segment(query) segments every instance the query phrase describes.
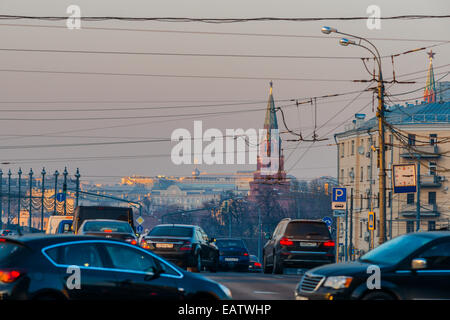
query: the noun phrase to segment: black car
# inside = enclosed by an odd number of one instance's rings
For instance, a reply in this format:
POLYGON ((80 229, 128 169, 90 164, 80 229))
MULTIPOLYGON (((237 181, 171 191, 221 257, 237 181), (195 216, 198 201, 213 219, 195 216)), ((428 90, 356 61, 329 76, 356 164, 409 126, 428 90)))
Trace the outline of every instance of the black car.
POLYGON ((245 243, 242 239, 224 238, 220 238, 222 239, 217 239, 216 244, 219 249, 219 268, 221 269, 242 271, 247 272, 249 268, 249 253, 245 243))
POLYGON ((207 268, 210 272, 216 272, 218 268, 219 258, 219 251, 217 247, 214 243, 215 239, 210 239, 200 226, 193 225, 171 224, 157 225, 145 236, 141 240, 141 247, 149 250, 183 268, 191 268, 196 272, 200 272, 203 268, 207 268))
POLYGON ((350 299, 376 300, 413 299, 450 299, 450 232, 444 231, 412 233, 397 237, 383 244, 364 255, 357 261, 346 263, 331 264, 310 270, 304 275, 297 287, 295 295, 297 300, 310 299, 325 299, 329 300, 350 299), (378 286, 376 273, 378 276, 378 286))
POLYGON ((231 293, 227 288, 220 284, 195 274, 184 271, 145 249, 120 241, 91 236, 60 235, 50 236, 39 236, 35 235, 16 238, 0 238, 0 299, 26 299, 49 300, 84 299, 90 300, 99 299, 172 299, 176 300, 203 299, 231 299, 231 293))
POLYGON ((293 219, 285 218, 277 226, 273 234, 265 245, 263 251, 263 268, 265 273, 272 272, 276 274, 283 273, 284 267, 303 268, 308 268, 330 263, 333 263, 335 259, 335 243, 332 239, 327 226, 323 221, 293 219))
POLYGON ((98 219, 93 220, 85 220, 80 227, 77 234, 84 235, 89 235, 115 239, 120 240, 136 245, 138 244, 138 240, 132 228, 128 222, 116 220, 98 219))
POLYGON ((249 272, 262 272, 262 265, 259 260, 257 256, 253 255, 250 255, 249 269, 248 267, 249 272))

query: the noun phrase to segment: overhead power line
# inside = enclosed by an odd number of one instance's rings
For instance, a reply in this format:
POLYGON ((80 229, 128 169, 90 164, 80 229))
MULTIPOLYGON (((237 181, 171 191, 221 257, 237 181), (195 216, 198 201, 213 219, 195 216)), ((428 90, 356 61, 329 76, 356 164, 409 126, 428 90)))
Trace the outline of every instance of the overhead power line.
MULTIPOLYGON (((108 16, 84 16, 76 18, 70 17, 70 19, 85 21, 109 21, 113 20, 117 21, 138 22, 152 21, 159 22, 193 22, 217 24, 224 23, 260 22, 271 22, 275 21, 294 22, 328 21, 343 21, 368 20, 368 16, 338 17, 265 17, 243 18, 202 18, 180 17, 142 17, 108 16)), ((40 16, 18 15, 0 15, 0 20, 29 20, 52 21, 59 21, 69 19, 68 16, 40 16)), ((433 15, 412 14, 408 15, 386 16, 378 18, 380 20, 410 20, 433 19, 445 19, 450 18, 450 15, 433 15)))
MULTIPOLYGON (((205 35, 234 36, 257 37, 269 37, 292 38, 306 38, 326 40, 335 39, 339 39, 342 37, 334 36, 323 37, 323 35, 308 35, 290 34, 268 33, 255 33, 233 32, 200 31, 176 30, 152 29, 130 28, 119 28, 109 27, 111 28, 101 27, 83 26, 82 30, 112 31, 133 32, 162 33, 205 35)), ((381 41, 389 41, 426 42, 448 42, 448 40, 436 39, 393 38, 379 37, 369 37, 368 40, 381 41)), ((37 28, 60 29, 68 30, 66 26, 56 25, 46 25, 24 24, 10 24, 0 23, 0 26, 16 27, 37 28)))

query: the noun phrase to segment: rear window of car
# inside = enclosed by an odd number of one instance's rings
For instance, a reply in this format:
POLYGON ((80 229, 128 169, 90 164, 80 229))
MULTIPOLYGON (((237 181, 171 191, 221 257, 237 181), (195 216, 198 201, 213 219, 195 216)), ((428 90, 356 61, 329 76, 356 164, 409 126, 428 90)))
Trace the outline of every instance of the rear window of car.
POLYGON ((288 225, 284 234, 286 236, 303 237, 309 239, 329 239, 330 235, 327 227, 325 223, 301 222, 290 222, 288 225))
POLYGON ((234 247, 245 248, 245 246, 242 240, 217 240, 216 243, 216 245, 220 248, 234 247))
POLYGON ((133 233, 133 231, 131 227, 128 223, 124 222, 116 221, 87 221, 83 227, 83 231, 86 232, 116 232, 129 233, 133 233))
POLYGON ((22 252, 25 248, 19 244, 2 239, 0 239, 0 264, 3 264, 12 259, 22 252))
POLYGON ((151 230, 149 234, 149 236, 165 236, 184 237, 192 237, 193 232, 193 228, 185 227, 179 227, 164 226, 160 227, 156 227, 151 230))

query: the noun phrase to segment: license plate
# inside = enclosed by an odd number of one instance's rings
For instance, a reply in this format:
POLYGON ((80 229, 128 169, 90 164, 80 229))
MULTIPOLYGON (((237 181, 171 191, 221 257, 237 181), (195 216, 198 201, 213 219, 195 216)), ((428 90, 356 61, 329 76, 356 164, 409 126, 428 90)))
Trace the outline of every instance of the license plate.
POLYGON ((240 260, 237 258, 225 258, 225 261, 236 262, 240 260))
POLYGON ((171 243, 157 243, 156 246, 158 248, 173 248, 173 244, 171 243))
POLYGON ((317 245, 317 243, 313 242, 303 242, 302 241, 301 246, 308 247, 316 247, 317 245))
POLYGON ((296 300, 309 300, 309 298, 301 296, 296 296, 296 300))

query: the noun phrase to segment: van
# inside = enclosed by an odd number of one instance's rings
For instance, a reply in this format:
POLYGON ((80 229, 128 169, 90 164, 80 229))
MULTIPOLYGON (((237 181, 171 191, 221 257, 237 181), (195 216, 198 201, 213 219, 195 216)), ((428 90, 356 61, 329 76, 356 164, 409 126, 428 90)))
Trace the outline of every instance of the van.
POLYGON ((59 227, 61 222, 64 221, 70 222, 73 221, 73 216, 63 215, 52 215, 54 216, 50 216, 48 221, 47 228, 45 233, 48 234, 56 234, 61 233, 59 227))
POLYGON ((74 215, 73 226, 72 228, 74 233, 77 234, 80 227, 85 220, 103 219, 124 221, 129 223, 134 231, 134 224, 133 213, 132 208, 124 207, 102 206, 78 206, 75 211, 74 215))

